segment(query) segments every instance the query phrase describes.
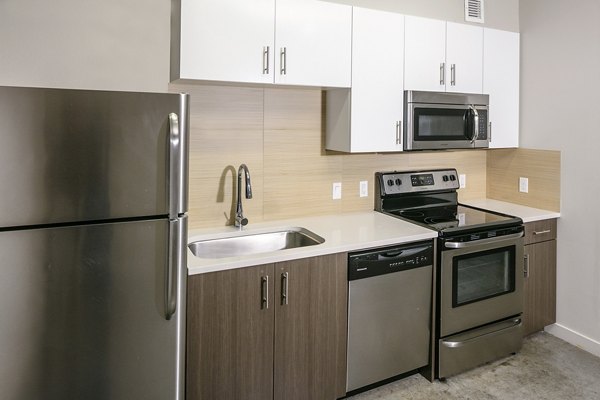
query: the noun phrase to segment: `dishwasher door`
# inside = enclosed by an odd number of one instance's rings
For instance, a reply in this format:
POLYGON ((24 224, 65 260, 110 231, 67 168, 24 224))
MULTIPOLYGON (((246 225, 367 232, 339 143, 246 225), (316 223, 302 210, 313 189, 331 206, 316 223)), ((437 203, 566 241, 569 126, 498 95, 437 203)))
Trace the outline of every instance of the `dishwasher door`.
POLYGON ((432 271, 433 255, 431 242, 415 247, 396 247, 359 254, 350 254, 349 259, 349 288, 347 378, 347 392, 426 366, 429 362, 432 285, 432 271))

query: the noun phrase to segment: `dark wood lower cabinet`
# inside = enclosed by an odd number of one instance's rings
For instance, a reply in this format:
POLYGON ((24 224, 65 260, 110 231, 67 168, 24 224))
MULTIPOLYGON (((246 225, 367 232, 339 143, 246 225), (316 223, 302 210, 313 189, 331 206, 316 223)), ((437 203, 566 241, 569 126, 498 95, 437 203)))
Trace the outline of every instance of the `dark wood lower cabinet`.
POLYGON ((545 326, 553 324, 556 320, 556 240, 549 240, 525 246, 526 266, 525 268, 529 270, 524 280, 524 310, 523 314, 524 332, 524 336, 544 329, 545 326))
POLYGON ((332 400, 345 395, 347 322, 347 254, 334 254, 279 263, 190 276, 188 282, 187 371, 186 400, 252 400, 290 400, 299 399, 332 400))
POLYGON ((345 395, 346 375, 347 311, 347 258, 345 254, 338 254, 284 262, 275 264, 276 276, 275 336, 274 389, 275 399, 286 400, 300 400, 313 399, 332 400, 345 395))
POLYGON ((273 287, 273 264, 190 276, 188 282, 186 399, 209 400, 260 400, 271 399, 273 395, 273 340, 274 330, 273 287), (266 294, 267 286, 269 294, 266 304, 261 301, 266 294), (261 281, 268 276, 268 282, 261 281))

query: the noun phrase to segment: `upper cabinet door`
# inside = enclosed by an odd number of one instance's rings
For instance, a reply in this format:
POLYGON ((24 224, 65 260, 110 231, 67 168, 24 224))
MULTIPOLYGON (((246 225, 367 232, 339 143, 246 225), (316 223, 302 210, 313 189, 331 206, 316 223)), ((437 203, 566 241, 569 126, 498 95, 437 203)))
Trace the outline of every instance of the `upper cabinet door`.
POLYGON ((406 16, 405 25, 404 86, 406 90, 445 91, 445 76, 446 44, 445 40, 446 30, 446 22, 438 20, 409 16, 406 16))
POLYGON ((260 83, 273 83, 275 0, 181 0, 180 79, 196 79, 222 81, 260 83))
POLYGON ((446 31, 446 91, 451 92, 476 93, 482 93, 483 79, 483 28, 475 26, 447 22, 446 31))
POLYGON ((352 61, 351 144, 351 152, 402 151, 401 133, 403 116, 404 15, 355 7, 353 13, 352 61))
POLYGON ((352 22, 352 7, 345 5, 316 0, 277 0, 275 29, 276 35, 275 68, 275 83, 299 85, 333 87, 350 87, 351 81, 351 44, 352 22))
POLYGON ((491 134, 490 148, 518 147, 519 139, 519 33, 484 28, 484 63, 483 92, 490 95, 490 112, 491 134))

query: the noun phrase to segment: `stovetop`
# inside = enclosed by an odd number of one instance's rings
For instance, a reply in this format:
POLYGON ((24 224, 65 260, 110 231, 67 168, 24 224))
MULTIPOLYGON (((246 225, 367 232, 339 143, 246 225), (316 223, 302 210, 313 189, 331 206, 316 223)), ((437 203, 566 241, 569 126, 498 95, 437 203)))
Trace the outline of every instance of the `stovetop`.
POLYGON ((419 224, 442 233, 452 231, 469 230, 479 228, 487 228, 521 223, 514 217, 495 213, 458 204, 439 207, 399 210, 388 210, 384 212, 419 224))
POLYGON ((438 170, 403 172, 384 172, 376 173, 376 180, 375 210, 410 221, 439 232, 439 237, 462 233, 468 233, 522 225, 522 219, 474 207, 458 204, 459 175, 455 169, 438 170))

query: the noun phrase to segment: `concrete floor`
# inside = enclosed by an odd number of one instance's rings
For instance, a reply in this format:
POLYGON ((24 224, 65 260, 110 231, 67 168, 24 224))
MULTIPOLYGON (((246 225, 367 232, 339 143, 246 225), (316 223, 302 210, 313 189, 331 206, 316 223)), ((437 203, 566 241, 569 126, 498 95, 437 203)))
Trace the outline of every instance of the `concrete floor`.
POLYGON ((505 358, 447 379, 444 383, 437 381, 432 384, 418 374, 348 398, 352 400, 434 400, 438 399, 465 400, 527 400, 531 399, 560 400, 600 399, 600 359, 547 333, 541 332, 525 339, 522 350, 517 355, 505 358))

